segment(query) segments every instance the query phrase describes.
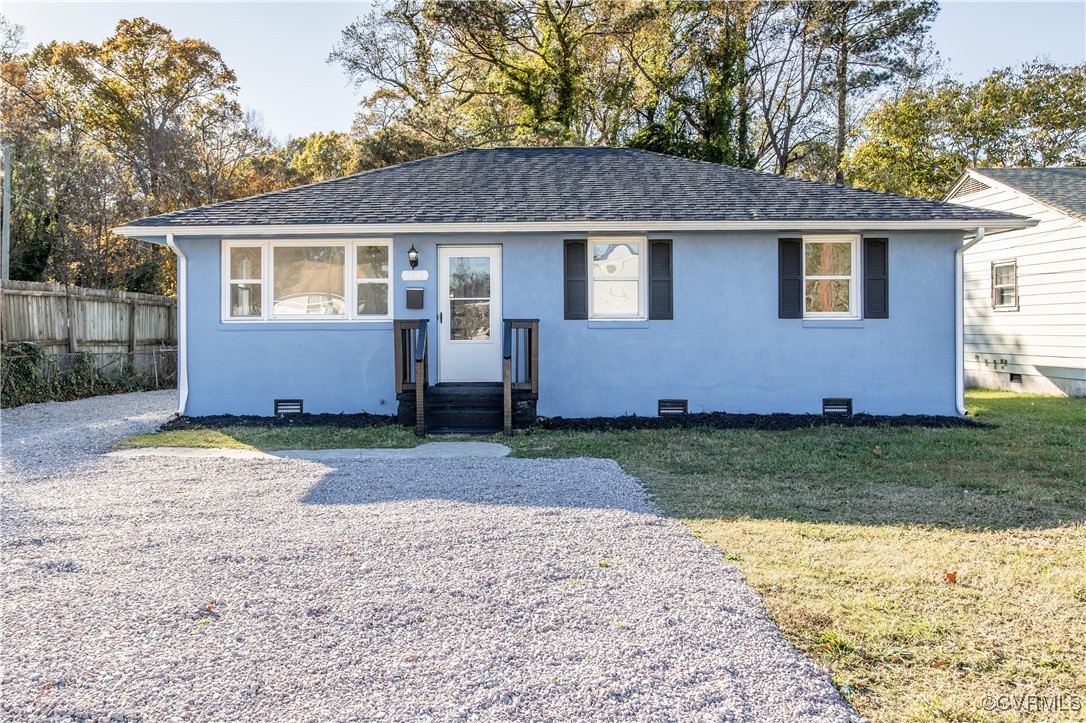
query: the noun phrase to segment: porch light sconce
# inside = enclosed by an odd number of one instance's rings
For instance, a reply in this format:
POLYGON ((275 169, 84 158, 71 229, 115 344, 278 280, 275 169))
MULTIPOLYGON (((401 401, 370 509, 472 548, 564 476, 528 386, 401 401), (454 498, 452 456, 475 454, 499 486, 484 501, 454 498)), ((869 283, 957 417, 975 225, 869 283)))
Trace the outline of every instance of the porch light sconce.
POLYGON ((413 244, 408 251, 407 254, 410 265, 412 269, 417 268, 419 260, 419 255, 413 244))

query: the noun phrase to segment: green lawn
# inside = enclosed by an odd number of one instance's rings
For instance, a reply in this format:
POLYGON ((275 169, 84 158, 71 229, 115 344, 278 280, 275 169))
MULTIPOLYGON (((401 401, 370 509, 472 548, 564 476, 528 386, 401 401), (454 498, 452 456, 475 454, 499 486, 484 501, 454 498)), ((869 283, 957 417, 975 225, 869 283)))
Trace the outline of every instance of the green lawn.
POLYGON ((864 716, 886 721, 1018 719, 1018 714, 985 711, 984 695, 1079 695, 1083 710, 1031 715, 1031 720, 1077 719, 1086 714, 1086 430, 1086 400, 979 392, 968 395, 970 411, 995 426, 987 428, 819 428, 784 432, 684 430, 610 433, 541 432, 518 436, 513 442, 517 455, 548 457, 588 456, 618 459, 625 469, 641 479, 666 514, 682 519, 699 538, 718 546, 761 594, 788 640, 832 671, 838 686, 864 716))
MULTIPOLYGON (((610 457, 641 479, 664 513, 680 519, 707 544, 718 545, 760 593, 789 641, 832 671, 838 686, 863 715, 879 721, 1019 719, 1020 714, 985 711, 985 696, 1064 695, 1064 705, 1081 704, 1081 710, 1027 715, 1029 720, 1080 719, 1086 709, 1086 400, 978 392, 968 394, 969 411, 992 426, 948 429, 824 427, 783 432, 687 430, 594 433, 535 431, 508 439, 518 457, 610 457)), ((142 435, 128 443, 218 447, 222 441, 264 449, 414 446, 413 432, 401 427, 361 429, 240 427, 142 435)))

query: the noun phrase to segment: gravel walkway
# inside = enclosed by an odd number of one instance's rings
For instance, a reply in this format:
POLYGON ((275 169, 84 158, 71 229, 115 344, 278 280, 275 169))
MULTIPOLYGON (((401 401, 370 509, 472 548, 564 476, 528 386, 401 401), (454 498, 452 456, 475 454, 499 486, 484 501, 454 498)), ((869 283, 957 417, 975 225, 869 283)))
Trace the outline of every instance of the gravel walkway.
POLYGON ((437 459, 346 460, 118 458, 97 455, 111 440, 152 427, 171 411, 172 395, 154 393, 31 407, 3 413, 2 426, 6 475, 3 526, 2 709, 7 720, 609 720, 855 720, 824 673, 784 642, 738 574, 719 554, 652 510, 637 483, 612 462, 599 460, 437 459))

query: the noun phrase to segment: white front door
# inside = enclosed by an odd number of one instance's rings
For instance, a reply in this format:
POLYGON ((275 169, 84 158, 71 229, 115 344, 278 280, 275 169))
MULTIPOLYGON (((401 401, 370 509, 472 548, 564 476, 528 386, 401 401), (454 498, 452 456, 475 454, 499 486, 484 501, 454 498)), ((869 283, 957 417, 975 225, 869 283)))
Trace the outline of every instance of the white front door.
POLYGON ((485 246, 465 247, 439 246, 438 251, 439 277, 439 324, 438 377, 440 382, 497 382, 502 380, 502 275, 500 246, 485 246))

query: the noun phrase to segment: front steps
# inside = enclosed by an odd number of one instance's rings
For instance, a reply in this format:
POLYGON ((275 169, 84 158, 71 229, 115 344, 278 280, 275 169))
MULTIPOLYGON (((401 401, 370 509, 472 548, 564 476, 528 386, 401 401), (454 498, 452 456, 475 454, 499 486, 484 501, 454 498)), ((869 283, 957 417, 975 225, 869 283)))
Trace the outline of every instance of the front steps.
MULTIPOLYGON (((503 426, 503 391, 501 383, 443 383, 427 387, 425 394, 425 419, 427 432, 438 434, 486 434, 501 433, 503 426)), ((525 427, 534 422, 536 414, 536 395, 530 392, 517 390, 513 394, 513 427, 525 427)), ((398 421, 406 426, 415 426, 415 389, 405 389, 398 396, 398 421)))

